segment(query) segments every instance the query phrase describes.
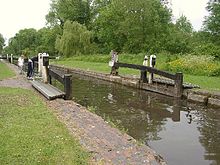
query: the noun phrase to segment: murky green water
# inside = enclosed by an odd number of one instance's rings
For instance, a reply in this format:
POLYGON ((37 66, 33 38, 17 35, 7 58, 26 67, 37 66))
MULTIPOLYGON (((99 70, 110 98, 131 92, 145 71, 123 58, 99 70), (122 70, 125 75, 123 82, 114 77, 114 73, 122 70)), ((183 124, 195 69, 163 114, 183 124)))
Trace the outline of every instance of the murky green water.
POLYGON ((169 165, 220 165, 220 109, 208 107, 202 105, 191 103, 184 101, 178 101, 172 98, 149 92, 126 87, 121 85, 106 82, 101 80, 85 78, 74 75, 73 84, 73 90, 74 100, 80 104, 88 107, 107 120, 111 120, 116 125, 125 131, 134 138, 147 144, 165 159, 169 165))

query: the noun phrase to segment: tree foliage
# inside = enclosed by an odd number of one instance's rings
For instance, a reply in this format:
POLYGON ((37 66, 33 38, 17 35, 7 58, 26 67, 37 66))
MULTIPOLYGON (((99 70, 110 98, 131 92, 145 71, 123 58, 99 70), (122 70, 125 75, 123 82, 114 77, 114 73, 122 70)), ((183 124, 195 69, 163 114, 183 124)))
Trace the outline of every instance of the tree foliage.
POLYGON ((56 44, 56 49, 62 54, 67 57, 69 57, 73 55, 86 54, 88 54, 89 53, 92 46, 91 43, 92 33, 86 29, 86 27, 76 22, 66 21, 64 25, 63 31, 63 35, 59 38, 57 39, 56 44))
POLYGON ((0 52, 1 54, 4 46, 5 40, 2 34, 0 32, 0 52))
POLYGON ((19 31, 14 37, 9 40, 9 48, 5 49, 8 51, 13 54, 17 54, 18 55, 23 53, 28 55, 32 55, 37 52, 35 51, 37 46, 39 42, 39 37, 38 39, 37 31, 35 29, 31 28, 29 29, 24 29, 19 31))
POLYGON ((52 55, 56 54, 55 46, 55 42, 57 37, 57 35, 62 33, 62 31, 59 27, 56 27, 52 28, 43 28, 37 31, 37 30, 31 28, 29 29, 23 29, 18 32, 15 36, 9 39, 9 43, 7 47, 4 49, 4 53, 17 55, 24 54, 28 56, 33 56, 39 53, 40 52, 46 52, 52 55))
POLYGON ((57 54, 57 50, 55 48, 55 44, 57 37, 57 36, 62 34, 62 28, 61 30, 59 26, 58 26, 56 26, 52 28, 43 28, 41 29, 37 32, 39 37, 39 44, 36 49, 37 52, 47 52, 48 54, 53 56, 57 54))
POLYGON ((154 0, 139 0, 135 1, 129 0, 112 0, 110 4, 104 7, 100 12, 94 23, 95 33, 102 47, 104 46, 108 50, 114 48, 120 51, 130 52, 135 53, 149 49, 158 50, 162 47, 162 42, 165 38, 168 29, 167 29, 171 19, 171 15, 167 9, 163 7, 160 1, 154 0))
POLYGON ((74 21, 75 21, 81 24, 88 25, 89 23, 90 18, 89 3, 90 3, 89 1, 81 0, 52 0, 51 7, 49 12, 46 16, 47 23, 51 26, 60 25, 62 28, 67 20, 74 21))
POLYGON ((192 34, 191 33, 193 32, 193 28, 191 23, 190 22, 187 18, 187 17, 183 15, 178 19, 177 19, 176 23, 176 27, 181 31, 184 33, 192 34))
POLYGON ((204 22, 205 30, 211 33, 213 41, 214 42, 218 44, 220 44, 220 1, 214 0, 215 1, 211 0, 208 2, 207 9, 209 13, 209 16, 207 16, 204 22))

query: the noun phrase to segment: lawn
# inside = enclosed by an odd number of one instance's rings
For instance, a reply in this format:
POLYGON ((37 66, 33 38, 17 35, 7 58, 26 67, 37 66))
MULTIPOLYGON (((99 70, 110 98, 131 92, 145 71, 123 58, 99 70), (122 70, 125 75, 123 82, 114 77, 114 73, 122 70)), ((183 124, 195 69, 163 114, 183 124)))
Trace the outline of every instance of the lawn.
POLYGON ((63 164, 67 165, 88 164, 89 154, 82 149, 78 141, 73 138, 63 124, 61 124, 48 108, 47 110, 46 104, 33 92, 28 90, 16 88, 8 88, 0 87, 0 157, 0 164, 63 164))
POLYGON ((185 82, 189 82, 193 84, 197 84, 201 87, 199 88, 210 90, 220 90, 220 77, 214 77, 204 76, 200 76, 190 75, 184 74, 184 80, 185 82))
POLYGON ((6 78, 9 78, 15 76, 15 73, 7 67, 7 65, 0 61, 0 80, 2 80, 6 78))

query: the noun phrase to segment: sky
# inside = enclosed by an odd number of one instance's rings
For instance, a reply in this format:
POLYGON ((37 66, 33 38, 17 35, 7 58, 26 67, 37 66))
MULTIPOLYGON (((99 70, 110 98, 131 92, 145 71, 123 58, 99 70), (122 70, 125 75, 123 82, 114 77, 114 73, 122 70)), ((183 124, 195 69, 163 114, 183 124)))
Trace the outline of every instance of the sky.
POLYGON ((186 16, 193 26, 194 30, 195 30, 199 31, 202 26, 203 20, 204 22, 204 17, 208 15, 208 13, 205 7, 207 6, 208 0, 169 0, 171 1, 174 18, 175 21, 177 19, 182 15, 186 16))
MULTIPOLYGON (((8 39, 15 36, 15 35, 19 30, 27 28, 34 28, 38 30, 43 27, 44 27, 46 22, 45 17, 49 11, 50 5, 51 0, 0 0, 0 32, 4 38, 8 39)), ((199 30, 202 25, 202 21, 204 20, 204 16, 208 14, 205 8, 208 0, 170 0, 172 5, 173 15, 174 15, 173 19, 175 20, 181 16, 181 15, 185 15, 192 24, 195 30, 199 30)))
POLYGON ((44 27, 46 22, 45 17, 45 15, 49 12, 50 4, 50 0, 0 0, 0 32, 3 36, 3 37, 8 39, 15 36, 15 34, 20 31, 19 30, 27 28, 34 28, 38 30, 43 27, 44 27))

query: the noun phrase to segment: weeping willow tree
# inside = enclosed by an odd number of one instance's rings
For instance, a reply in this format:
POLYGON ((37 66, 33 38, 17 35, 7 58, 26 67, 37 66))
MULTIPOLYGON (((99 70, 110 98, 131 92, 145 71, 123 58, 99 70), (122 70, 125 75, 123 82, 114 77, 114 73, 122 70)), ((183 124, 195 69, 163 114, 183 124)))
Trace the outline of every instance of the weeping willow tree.
POLYGON ((91 42, 92 36, 92 32, 88 31, 86 27, 76 22, 66 21, 64 25, 63 31, 63 35, 57 38, 55 46, 59 53, 65 56, 66 57, 70 57, 76 55, 85 54, 89 54, 91 51, 92 44, 91 42))

